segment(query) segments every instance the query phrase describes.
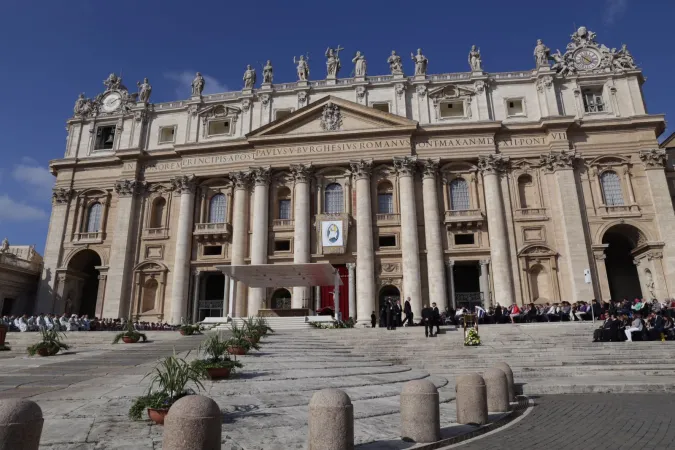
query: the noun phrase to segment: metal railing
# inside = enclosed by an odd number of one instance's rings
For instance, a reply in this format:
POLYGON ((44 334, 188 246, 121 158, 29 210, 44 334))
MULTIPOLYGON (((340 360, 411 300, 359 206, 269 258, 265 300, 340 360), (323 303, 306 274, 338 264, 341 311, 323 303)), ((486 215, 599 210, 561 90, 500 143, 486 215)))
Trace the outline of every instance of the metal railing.
POLYGON ((290 219, 274 219, 273 222, 273 227, 276 228, 284 228, 288 227, 289 228, 293 228, 294 226, 294 220, 290 219))
POLYGON ((376 214, 376 221, 379 223, 383 223, 400 224, 400 214, 388 213, 380 213, 376 214))

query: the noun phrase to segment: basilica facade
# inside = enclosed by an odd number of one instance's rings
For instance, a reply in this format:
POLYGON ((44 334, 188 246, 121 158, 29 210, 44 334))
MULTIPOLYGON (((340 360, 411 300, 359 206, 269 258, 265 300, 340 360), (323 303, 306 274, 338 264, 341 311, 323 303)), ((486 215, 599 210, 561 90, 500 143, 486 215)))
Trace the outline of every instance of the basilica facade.
POLYGON ((74 313, 176 323, 212 316, 251 316, 262 310, 317 310, 333 304, 332 287, 299 287, 251 288, 222 274, 216 266, 329 262, 339 271, 345 286, 340 297, 340 312, 365 322, 385 299, 410 298, 415 316, 429 302, 440 306, 502 305, 635 297, 675 297, 675 216, 665 172, 666 157, 656 141, 665 128, 664 116, 647 114, 641 89, 644 79, 627 48, 611 49, 597 41, 595 33, 582 27, 572 35, 565 52, 552 53, 541 40, 535 44, 532 67, 514 73, 485 71, 479 48, 470 48, 466 72, 429 75, 429 62, 420 48, 406 66, 394 51, 387 59, 391 74, 372 76, 367 72, 366 55, 356 52, 353 78, 339 78, 341 48, 326 50, 326 79, 311 80, 307 58, 296 59, 298 82, 275 83, 272 62, 265 63, 259 85, 255 69, 247 66, 241 91, 205 95, 202 74, 194 76, 191 99, 152 104, 150 81, 138 82, 139 93, 130 93, 117 75, 109 75, 103 92, 91 100, 80 95, 70 120, 65 157, 50 162, 56 181, 37 312, 74 313))

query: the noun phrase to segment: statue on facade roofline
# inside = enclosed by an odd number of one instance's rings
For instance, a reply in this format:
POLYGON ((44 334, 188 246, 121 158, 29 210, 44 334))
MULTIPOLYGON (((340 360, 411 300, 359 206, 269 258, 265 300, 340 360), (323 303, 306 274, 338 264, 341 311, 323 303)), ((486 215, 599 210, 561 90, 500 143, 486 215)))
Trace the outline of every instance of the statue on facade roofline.
POLYGON ((420 76, 426 75, 427 70, 428 60, 422 53, 422 48, 417 48, 417 54, 411 53, 411 58, 415 63, 415 76, 422 75, 420 76))
POLYGON ((247 65, 246 70, 243 77, 244 85, 244 89, 253 89, 255 85, 257 77, 256 74, 255 69, 252 68, 251 65, 247 65))
POLYGON ((74 114, 77 116, 86 116, 92 111, 93 107, 93 103, 91 99, 85 98, 84 93, 81 93, 77 99, 74 108, 74 114))
POLYGON ((367 72, 367 66, 365 56, 359 51, 357 51, 355 57, 351 60, 355 64, 354 75, 356 77, 365 77, 367 72))
POLYGON ((401 57, 397 55, 395 50, 392 50, 391 55, 387 60, 388 65, 389 63, 390 70, 392 75, 403 75, 403 69, 401 57))
POLYGON ((482 65, 482 61, 480 51, 481 50, 474 45, 472 45, 470 52, 468 56, 468 61, 472 71, 475 72, 483 72, 482 65))
POLYGON ((325 55, 327 58, 326 64, 327 68, 327 76, 333 78, 337 77, 337 75, 341 67, 339 56, 339 52, 344 49, 338 45, 336 49, 331 48, 327 48, 325 55))
POLYGON ((542 40, 538 38, 537 44, 534 50, 534 54, 536 65, 536 67, 549 66, 550 53, 550 49, 545 45, 544 45, 542 40))
POLYGON ((2 243, 0 247, 0 253, 4 253, 8 251, 9 249, 9 242, 7 238, 5 237, 2 241, 2 243))
POLYGON ((201 96, 204 88, 205 86, 205 82, 204 78, 199 71, 198 73, 197 71, 196 75, 191 84, 192 88, 192 96, 201 96))
POLYGON ((273 68, 270 60, 268 60, 263 68, 263 84, 271 84, 273 81, 273 68))
POLYGON ((309 77, 309 67, 308 63, 309 59, 309 56, 305 59, 304 55, 300 55, 299 59, 296 61, 295 55, 293 58, 293 63, 298 65, 296 69, 298 77, 298 81, 307 81, 309 77))
POLYGON ((151 95, 152 88, 149 82, 148 78, 144 78, 143 83, 137 82, 137 86, 139 87, 138 100, 144 103, 148 103, 151 95))
POLYGON ((103 81, 103 83, 106 87, 106 92, 112 90, 117 90, 121 88, 122 86, 121 84, 122 80, 120 76, 119 78, 116 74, 112 73, 111 73, 106 80, 103 81))

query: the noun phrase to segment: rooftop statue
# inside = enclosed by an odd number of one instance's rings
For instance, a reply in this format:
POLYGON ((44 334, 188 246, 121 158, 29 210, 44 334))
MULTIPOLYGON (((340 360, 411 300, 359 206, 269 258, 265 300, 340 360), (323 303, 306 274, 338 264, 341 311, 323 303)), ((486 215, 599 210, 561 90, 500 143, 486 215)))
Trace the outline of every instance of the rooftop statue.
POLYGON ((354 73, 354 77, 365 77, 367 73, 367 65, 365 57, 360 51, 357 51, 355 57, 351 60, 355 64, 354 73))
POLYGON ((246 70, 243 77, 244 85, 244 89, 253 89, 255 85, 257 77, 256 74, 255 69, 252 68, 251 65, 247 65, 246 70))
POLYGON ((335 78, 341 68, 341 65, 339 57, 339 52, 344 49, 338 45, 336 49, 327 48, 325 55, 327 59, 326 63, 327 69, 327 76, 330 78, 335 78))
POLYGON ((191 84, 192 88, 192 96, 201 96, 205 86, 205 82, 204 78, 199 71, 198 73, 197 71, 196 75, 191 84))
POLYGON ((472 71, 475 72, 482 72, 482 61, 480 51, 475 45, 472 45, 470 52, 468 56, 468 61, 472 71))
POLYGON ((270 60, 268 60, 263 68, 263 84, 271 84, 273 81, 273 68, 270 60))
POLYGON ((387 60, 388 65, 389 63, 390 70, 392 75, 403 75, 403 69, 401 57, 397 55, 395 50, 392 50, 391 55, 387 60))
POLYGON ((541 39, 538 39, 534 51, 535 63, 536 61, 536 67, 549 66, 550 53, 550 49, 545 45, 543 43, 541 39))
POLYGON ((415 63, 415 76, 422 75, 422 76, 426 75, 427 70, 428 60, 422 53, 422 49, 418 48, 416 54, 411 53, 411 58, 415 63))
POLYGON ((143 83, 137 82, 137 85, 139 88, 138 98, 140 102, 147 103, 149 102, 150 97, 152 90, 152 88, 149 82, 148 78, 144 78, 143 83))
POLYGON ((309 77, 309 67, 308 62, 309 58, 308 56, 306 60, 302 54, 297 61, 294 55, 293 60, 294 64, 298 64, 296 68, 298 77, 298 81, 307 81, 309 77))

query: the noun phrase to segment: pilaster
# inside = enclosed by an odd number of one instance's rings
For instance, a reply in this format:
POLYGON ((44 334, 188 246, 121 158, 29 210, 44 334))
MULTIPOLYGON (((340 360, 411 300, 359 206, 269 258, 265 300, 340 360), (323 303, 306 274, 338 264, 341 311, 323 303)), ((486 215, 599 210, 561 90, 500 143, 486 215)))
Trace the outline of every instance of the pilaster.
POLYGON ((172 281, 171 318, 172 324, 180 324, 188 318, 188 284, 192 245, 192 235, 194 212, 194 204, 196 185, 194 175, 183 175, 172 179, 171 183, 175 193, 180 196, 180 211, 176 233, 175 257, 174 261, 172 281))
MULTIPOLYGON (((252 167, 250 170, 251 177, 254 183, 253 218, 251 261, 252 265, 267 264, 268 242, 269 238, 268 234, 269 226, 268 222, 269 216, 269 193, 270 177, 271 171, 269 167, 252 167)), ((258 315, 258 310, 264 306, 266 289, 249 287, 248 312, 249 317, 258 315)))

